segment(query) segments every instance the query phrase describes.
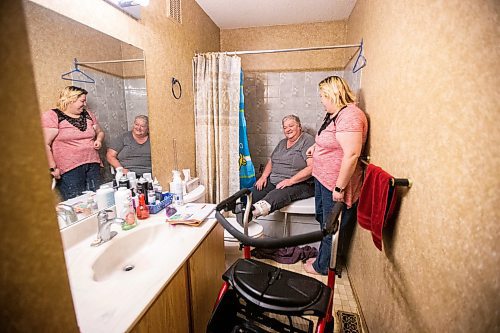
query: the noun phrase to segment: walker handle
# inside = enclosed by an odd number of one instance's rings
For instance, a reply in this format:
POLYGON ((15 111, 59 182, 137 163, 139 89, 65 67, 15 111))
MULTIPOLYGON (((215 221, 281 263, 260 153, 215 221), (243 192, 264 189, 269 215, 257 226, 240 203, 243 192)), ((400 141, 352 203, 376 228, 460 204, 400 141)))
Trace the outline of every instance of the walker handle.
POLYGON ((230 234, 244 245, 260 248, 273 249, 287 247, 297 246, 320 241, 327 235, 338 233, 339 216, 342 210, 344 203, 342 202, 336 202, 323 230, 292 236, 277 239, 269 238, 253 238, 246 235, 238 230, 230 223, 226 219, 220 212, 223 209, 227 211, 233 209, 236 203, 236 200, 243 196, 252 193, 247 189, 243 189, 234 194, 217 205, 216 208, 215 216, 217 220, 230 234))

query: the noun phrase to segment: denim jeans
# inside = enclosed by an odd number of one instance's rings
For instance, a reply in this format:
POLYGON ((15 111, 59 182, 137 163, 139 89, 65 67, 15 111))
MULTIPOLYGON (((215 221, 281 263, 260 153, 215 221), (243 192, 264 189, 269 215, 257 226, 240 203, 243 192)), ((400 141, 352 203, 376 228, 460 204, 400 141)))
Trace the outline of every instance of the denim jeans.
MULTIPOLYGON (((352 235, 355 226, 357 215, 357 201, 351 208, 343 207, 341 221, 338 249, 338 257, 341 256, 345 257, 347 253, 352 235)), ((320 224, 321 228, 323 228, 327 217, 330 214, 335 203, 332 196, 332 192, 322 185, 319 181, 315 180, 315 203, 316 219, 320 224)), ((328 273, 328 269, 331 257, 332 241, 332 235, 324 237, 320 244, 320 246, 316 260, 313 265, 313 268, 319 273, 325 275, 328 273)))
POLYGON ((97 163, 88 163, 79 166, 69 171, 65 172, 57 182, 57 187, 64 201, 82 194, 83 191, 96 191, 100 184, 100 165, 97 163))

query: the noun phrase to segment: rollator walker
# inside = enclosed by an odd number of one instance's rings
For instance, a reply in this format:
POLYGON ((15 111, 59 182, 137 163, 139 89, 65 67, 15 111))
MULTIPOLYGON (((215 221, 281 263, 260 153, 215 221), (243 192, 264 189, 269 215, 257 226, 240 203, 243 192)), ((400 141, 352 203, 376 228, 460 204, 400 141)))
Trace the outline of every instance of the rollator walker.
POLYGON ((244 333, 281 332, 313 333, 333 332, 334 320, 332 313, 335 278, 336 271, 340 275, 341 270, 336 268, 336 261, 339 231, 340 227, 339 218, 343 206, 343 202, 336 203, 322 230, 278 239, 264 238, 258 239, 249 237, 247 230, 252 201, 250 189, 243 189, 218 204, 215 215, 218 222, 234 237, 240 242, 243 248, 244 258, 238 260, 222 275, 223 281, 206 333, 244 333), (250 258, 250 247, 272 249, 302 245, 320 241, 328 235, 332 235, 332 249, 328 275, 327 285, 313 278, 270 265, 250 258), (240 232, 222 215, 221 211, 230 211, 242 217, 244 234, 240 232))

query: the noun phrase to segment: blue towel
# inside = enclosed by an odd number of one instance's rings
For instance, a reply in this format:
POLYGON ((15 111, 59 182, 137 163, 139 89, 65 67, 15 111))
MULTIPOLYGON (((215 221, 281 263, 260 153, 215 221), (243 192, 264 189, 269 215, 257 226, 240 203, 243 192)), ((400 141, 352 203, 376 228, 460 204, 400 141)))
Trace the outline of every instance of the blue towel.
POLYGON ((248 143, 246 124, 244 113, 244 103, 243 80, 243 71, 241 71, 240 78, 240 93, 239 116, 239 159, 240 181, 240 189, 252 187, 256 182, 254 166, 251 159, 248 143))

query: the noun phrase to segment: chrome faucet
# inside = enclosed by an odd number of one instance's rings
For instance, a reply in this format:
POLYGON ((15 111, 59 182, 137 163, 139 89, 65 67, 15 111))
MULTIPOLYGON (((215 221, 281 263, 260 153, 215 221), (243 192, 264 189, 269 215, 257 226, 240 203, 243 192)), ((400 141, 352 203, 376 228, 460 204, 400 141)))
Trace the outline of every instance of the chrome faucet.
POLYGON ((70 225, 76 222, 78 218, 72 206, 68 204, 61 203, 56 206, 57 215, 59 220, 66 226, 70 225))
POLYGON ((114 212, 111 210, 102 210, 97 214, 98 227, 97 240, 91 245, 97 246, 102 244, 110 240, 117 235, 117 231, 110 231, 111 225, 114 224, 118 224, 122 225, 126 222, 121 218, 114 218, 108 219, 108 213, 114 212))

